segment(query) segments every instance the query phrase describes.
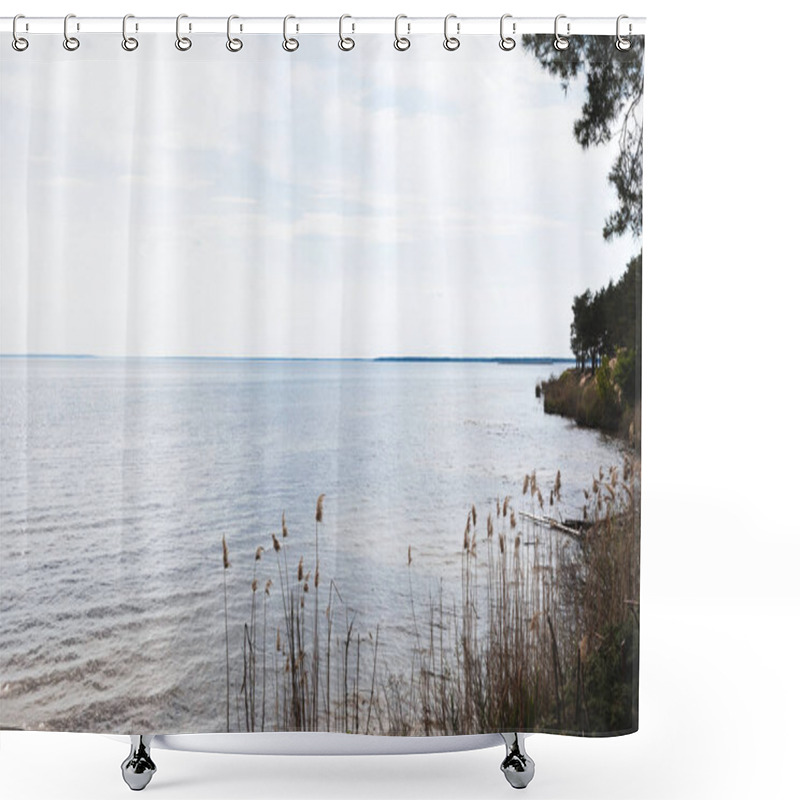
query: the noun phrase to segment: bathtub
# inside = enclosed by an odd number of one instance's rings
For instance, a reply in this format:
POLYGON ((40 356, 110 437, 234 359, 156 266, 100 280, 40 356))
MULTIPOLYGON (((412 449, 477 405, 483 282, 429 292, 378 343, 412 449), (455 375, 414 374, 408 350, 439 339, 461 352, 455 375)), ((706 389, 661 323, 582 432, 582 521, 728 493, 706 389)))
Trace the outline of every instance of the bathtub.
POLYGON ((287 732, 282 733, 239 733, 147 735, 115 736, 111 738, 130 742, 130 753, 121 765, 123 779, 132 790, 139 791, 148 785, 157 769, 151 751, 157 749, 187 751, 202 753, 269 755, 333 755, 337 756, 441 753, 482 749, 496 746, 504 742, 507 754, 499 766, 511 786, 520 789, 525 788, 533 778, 535 767, 524 746, 525 733, 499 733, 476 735, 417 737, 385 736, 316 732, 287 732))

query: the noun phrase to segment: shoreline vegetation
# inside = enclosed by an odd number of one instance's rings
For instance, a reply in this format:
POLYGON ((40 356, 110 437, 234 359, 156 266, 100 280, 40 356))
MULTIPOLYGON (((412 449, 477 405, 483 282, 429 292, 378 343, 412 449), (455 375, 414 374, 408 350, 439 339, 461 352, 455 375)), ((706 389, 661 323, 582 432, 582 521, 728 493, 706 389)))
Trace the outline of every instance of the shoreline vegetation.
POLYGON ((622 466, 600 471, 585 492, 581 520, 568 520, 561 514, 561 471, 550 486, 542 485, 534 471, 520 482, 521 496, 498 498, 487 507, 467 506, 464 533, 451 543, 461 551, 461 585, 438 586, 422 601, 413 596, 412 577, 416 555, 409 546, 406 560, 396 568, 408 570, 408 608, 385 610, 410 621, 405 633, 411 668, 399 673, 381 656, 386 627, 360 630, 357 611, 347 600, 348 588, 325 576, 318 545, 324 533, 324 494, 316 503, 313 553, 296 552, 283 514, 280 527, 252 552, 233 554, 226 536, 222 541, 226 654, 225 702, 228 730, 322 731, 392 735, 458 735, 505 730, 566 732, 581 735, 612 735, 635 731, 638 727, 639 545, 639 479, 636 459, 626 457, 622 466), (229 591, 249 592, 249 613, 245 620, 229 621, 229 591))
POLYGON ((624 439, 638 454, 641 442, 641 348, 642 252, 628 262, 625 271, 616 283, 612 281, 594 293, 588 289, 572 301, 573 320, 570 327, 570 340, 576 366, 536 386, 536 397, 543 397, 545 413, 556 414, 573 419, 580 425, 599 429, 624 439))
POLYGON ((574 368, 566 370, 558 377, 552 377, 536 386, 536 396, 542 398, 545 413, 559 415, 573 420, 579 425, 600 430, 621 439, 638 453, 641 446, 641 400, 639 390, 632 398, 625 395, 624 380, 621 376, 627 368, 625 354, 610 359, 606 356, 594 374, 574 368))

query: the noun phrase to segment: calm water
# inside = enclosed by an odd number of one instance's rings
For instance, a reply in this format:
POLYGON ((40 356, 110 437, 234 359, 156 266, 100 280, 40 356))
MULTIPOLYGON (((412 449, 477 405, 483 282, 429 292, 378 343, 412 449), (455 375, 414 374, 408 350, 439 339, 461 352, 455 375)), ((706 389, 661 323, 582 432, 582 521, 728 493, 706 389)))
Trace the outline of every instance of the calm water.
MULTIPOLYGON (((225 729, 225 653, 221 537, 227 537, 232 565, 228 573, 229 620, 236 621, 238 647, 242 622, 249 618, 254 549, 269 544, 286 513, 290 572, 301 555, 313 570, 316 498, 325 492, 324 519, 319 531, 321 586, 333 577, 364 631, 381 623, 380 659, 401 667, 410 623, 410 584, 418 601, 441 580, 446 592, 460 593, 460 555, 465 519, 473 501, 483 518, 507 494, 520 509, 523 475, 536 469, 541 483, 551 485, 557 469, 562 470, 564 515, 580 515, 585 489, 599 467, 622 462, 616 443, 544 413, 534 393, 536 382, 565 366, 421 363, 0 359, 0 726, 106 730, 215 731, 225 729), (407 568, 408 546, 412 548, 413 570, 407 568)), ((260 564, 259 577, 278 579, 271 547, 260 564)))

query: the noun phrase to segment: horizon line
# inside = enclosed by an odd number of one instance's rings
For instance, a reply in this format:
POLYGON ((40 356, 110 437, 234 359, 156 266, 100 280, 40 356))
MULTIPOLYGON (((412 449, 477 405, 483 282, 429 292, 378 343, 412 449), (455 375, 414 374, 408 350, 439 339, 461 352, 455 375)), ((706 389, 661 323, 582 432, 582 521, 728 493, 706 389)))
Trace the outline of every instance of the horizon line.
POLYGON ((127 355, 117 356, 111 355, 40 353, 0 353, 0 358, 11 359, 50 359, 73 360, 179 360, 204 361, 296 362, 463 362, 496 363, 549 363, 574 361, 574 357, 554 356, 447 356, 443 355, 431 356, 416 355, 398 356, 352 357, 278 356, 220 356, 188 355, 127 355))

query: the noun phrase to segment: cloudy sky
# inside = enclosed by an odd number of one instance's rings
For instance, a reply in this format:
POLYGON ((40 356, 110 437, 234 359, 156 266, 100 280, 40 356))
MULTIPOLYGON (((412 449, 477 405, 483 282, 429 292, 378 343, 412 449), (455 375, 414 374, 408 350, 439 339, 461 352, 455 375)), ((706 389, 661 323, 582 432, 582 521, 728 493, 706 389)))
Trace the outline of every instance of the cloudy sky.
POLYGON ((0 167, 0 353, 309 357, 568 355, 572 296, 618 276, 639 246, 630 240, 604 242, 600 230, 616 199, 606 180, 614 149, 580 150, 571 133, 584 95, 579 84, 566 95, 522 48, 501 52, 495 36, 465 36, 459 51, 446 53, 438 36, 416 36, 409 52, 397 53, 386 36, 359 36, 353 52, 341 53, 333 36, 305 36, 297 53, 284 53, 278 36, 252 36, 237 55, 224 49, 224 36, 205 35, 186 53, 177 52, 172 35, 147 34, 134 54, 122 51, 118 36, 84 35, 79 51, 67 54, 58 35, 37 37, 24 55, 2 47, 2 104, 0 167))

